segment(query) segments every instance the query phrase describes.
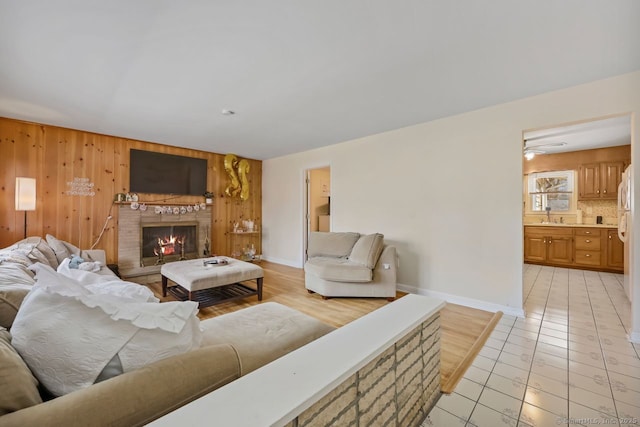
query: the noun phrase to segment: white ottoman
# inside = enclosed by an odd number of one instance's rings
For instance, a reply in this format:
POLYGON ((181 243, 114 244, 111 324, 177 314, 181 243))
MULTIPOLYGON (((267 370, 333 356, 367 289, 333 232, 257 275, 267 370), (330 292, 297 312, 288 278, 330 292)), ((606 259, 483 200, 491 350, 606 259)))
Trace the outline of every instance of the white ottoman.
POLYGON ((163 296, 167 296, 167 291, 175 297, 180 300, 198 301, 200 308, 209 306, 254 295, 258 295, 258 301, 262 300, 263 277, 265 272, 255 264, 225 257, 215 257, 219 260, 224 259, 229 263, 213 265, 204 263, 215 258, 198 259, 172 262, 165 264, 161 267, 162 285, 163 296), (256 290, 242 283, 241 283, 256 280, 256 290), (168 280, 173 282, 177 285, 168 287, 168 280))

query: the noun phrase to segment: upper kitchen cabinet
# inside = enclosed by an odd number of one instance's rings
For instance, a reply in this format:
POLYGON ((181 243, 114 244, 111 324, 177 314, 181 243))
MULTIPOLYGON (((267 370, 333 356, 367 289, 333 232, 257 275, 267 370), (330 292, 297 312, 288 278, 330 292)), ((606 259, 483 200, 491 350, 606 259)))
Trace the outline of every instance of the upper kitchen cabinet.
POLYGON ((612 162, 605 162, 581 164, 578 170, 578 200, 608 199, 615 200, 617 197, 617 189, 620 182, 624 166, 624 161, 614 161, 612 162))

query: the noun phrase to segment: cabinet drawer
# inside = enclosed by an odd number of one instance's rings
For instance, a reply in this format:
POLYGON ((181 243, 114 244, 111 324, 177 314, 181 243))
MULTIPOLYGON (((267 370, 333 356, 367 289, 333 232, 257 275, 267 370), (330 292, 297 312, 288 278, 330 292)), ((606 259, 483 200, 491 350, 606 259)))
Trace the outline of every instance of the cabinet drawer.
POLYGON ((594 266, 600 266, 601 264, 600 255, 601 257, 601 251, 577 250, 575 252, 575 264, 594 266))
POLYGON ((577 235, 575 238, 575 247, 576 249, 596 251, 601 251, 601 240, 600 236, 596 237, 577 235))
POLYGON ((597 228, 575 228, 575 235, 578 236, 585 236, 600 237, 600 232, 601 230, 597 228))

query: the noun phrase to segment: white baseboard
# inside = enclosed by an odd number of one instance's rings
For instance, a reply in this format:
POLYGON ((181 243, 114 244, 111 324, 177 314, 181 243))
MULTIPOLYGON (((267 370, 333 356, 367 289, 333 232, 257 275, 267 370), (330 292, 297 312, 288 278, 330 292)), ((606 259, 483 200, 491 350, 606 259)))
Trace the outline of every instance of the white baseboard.
POLYGON ((629 341, 636 344, 640 344, 640 332, 632 332, 628 334, 627 337, 629 341))
POLYGON ((272 257, 264 255, 262 255, 262 259, 266 261, 275 263, 292 267, 297 268, 302 268, 303 266, 298 264, 294 261, 272 257))
POLYGON ((397 284, 397 289, 405 292, 427 296, 444 300, 451 303, 470 307, 486 311, 493 312, 501 311, 504 315, 508 315, 525 318, 525 310, 507 306, 488 302, 441 292, 429 290, 408 285, 401 284, 397 284))

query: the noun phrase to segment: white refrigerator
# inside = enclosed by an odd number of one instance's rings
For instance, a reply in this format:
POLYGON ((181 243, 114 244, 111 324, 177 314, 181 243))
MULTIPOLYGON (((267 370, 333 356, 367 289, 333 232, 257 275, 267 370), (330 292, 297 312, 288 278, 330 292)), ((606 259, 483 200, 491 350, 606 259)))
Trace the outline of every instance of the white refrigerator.
POLYGON ((625 293, 631 302, 633 297, 629 274, 630 262, 630 245, 629 238, 632 224, 631 219, 632 185, 633 185, 632 170, 632 165, 629 165, 623 173, 621 182, 618 188, 618 234, 624 245, 624 289, 625 293))

